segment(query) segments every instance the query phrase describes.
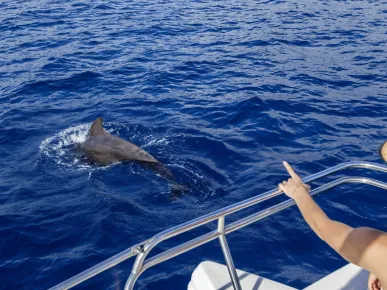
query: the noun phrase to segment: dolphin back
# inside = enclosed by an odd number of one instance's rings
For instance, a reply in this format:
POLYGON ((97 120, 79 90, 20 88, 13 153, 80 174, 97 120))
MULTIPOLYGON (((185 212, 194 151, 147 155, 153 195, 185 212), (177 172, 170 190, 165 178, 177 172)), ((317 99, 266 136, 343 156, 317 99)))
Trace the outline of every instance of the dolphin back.
POLYGON ((87 140, 80 145, 80 149, 84 152, 89 159, 94 162, 101 165, 107 165, 121 161, 133 161, 145 165, 170 182, 172 192, 176 194, 189 190, 187 186, 177 183, 173 174, 169 169, 150 154, 138 146, 117 136, 112 135, 103 129, 103 122, 102 118, 98 118, 92 123, 87 140))

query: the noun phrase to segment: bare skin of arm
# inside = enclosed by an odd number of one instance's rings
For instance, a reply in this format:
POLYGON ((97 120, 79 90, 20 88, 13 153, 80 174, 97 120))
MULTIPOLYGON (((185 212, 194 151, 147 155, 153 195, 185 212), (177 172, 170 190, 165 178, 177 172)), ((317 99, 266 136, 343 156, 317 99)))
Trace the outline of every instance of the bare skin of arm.
POLYGON ((310 187, 302 182, 301 178, 295 173, 288 163, 284 162, 284 165, 291 177, 277 186, 288 196, 294 199, 304 218, 315 233, 346 260, 367 270, 371 273, 368 285, 370 290, 379 290, 382 285, 387 290, 387 233, 375 229, 363 227, 359 228, 353 228, 343 223, 331 220, 315 202, 309 194, 310 187))

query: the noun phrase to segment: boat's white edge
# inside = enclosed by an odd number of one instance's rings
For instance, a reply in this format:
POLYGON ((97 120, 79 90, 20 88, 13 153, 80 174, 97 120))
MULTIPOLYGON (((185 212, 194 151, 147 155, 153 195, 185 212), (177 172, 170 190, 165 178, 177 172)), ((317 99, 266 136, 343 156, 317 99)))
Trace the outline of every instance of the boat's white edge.
POLYGON ((342 290, 367 290, 368 288, 367 284, 368 280, 369 272, 353 264, 347 264, 347 265, 333 272, 307 287, 303 290, 321 290, 325 289, 342 290))
MULTIPOLYGON (((220 264, 210 261, 204 261, 198 265, 192 274, 190 282, 188 286, 188 290, 232 290, 233 288, 227 268, 225 265, 220 264)), ((247 272, 237 269, 237 274, 239 278, 242 290, 259 290, 263 289, 276 290, 298 290, 294 288, 247 272)))
MULTIPOLYGON (((347 264, 347 265, 333 272, 303 290, 366 290, 367 286, 368 272, 352 264, 347 264)), ((209 261, 204 261, 198 265, 192 274, 191 279, 188 285, 188 290, 231 290, 233 289, 228 272, 227 267, 224 265, 209 261)), ((241 270, 236 270, 243 290, 297 290, 295 288, 241 270)))

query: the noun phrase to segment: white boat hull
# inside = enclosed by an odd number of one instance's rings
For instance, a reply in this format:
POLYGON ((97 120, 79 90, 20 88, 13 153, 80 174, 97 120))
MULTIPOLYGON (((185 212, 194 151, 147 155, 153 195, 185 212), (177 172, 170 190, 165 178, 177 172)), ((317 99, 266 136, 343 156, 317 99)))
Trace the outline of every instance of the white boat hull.
MULTIPOLYGON (((368 272, 352 264, 348 264, 304 289, 305 290, 367 290, 367 286, 368 272)), ((188 286, 188 290, 233 290, 233 288, 228 271, 226 266, 224 265, 209 261, 204 261, 195 268, 188 286)), ((297 289, 247 272, 240 270, 236 270, 243 290, 297 290, 297 289)))

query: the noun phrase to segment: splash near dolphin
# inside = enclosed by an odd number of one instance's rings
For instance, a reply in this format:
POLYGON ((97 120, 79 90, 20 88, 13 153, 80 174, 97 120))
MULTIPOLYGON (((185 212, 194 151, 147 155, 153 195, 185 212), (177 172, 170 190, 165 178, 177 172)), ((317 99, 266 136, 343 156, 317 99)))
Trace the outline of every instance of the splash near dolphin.
POLYGON ((184 191, 186 190, 185 186, 178 184, 170 170, 153 156, 138 146, 117 136, 110 134, 103 129, 103 122, 102 118, 97 118, 92 124, 89 132, 88 139, 80 145, 80 149, 84 152, 87 158, 94 163, 100 165, 105 166, 116 162, 125 161, 135 162, 141 164, 150 168, 170 182, 173 191, 184 191))

